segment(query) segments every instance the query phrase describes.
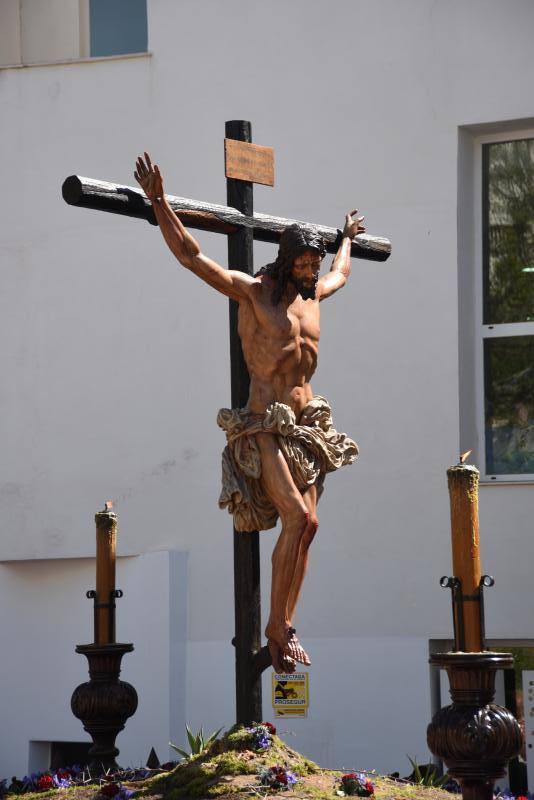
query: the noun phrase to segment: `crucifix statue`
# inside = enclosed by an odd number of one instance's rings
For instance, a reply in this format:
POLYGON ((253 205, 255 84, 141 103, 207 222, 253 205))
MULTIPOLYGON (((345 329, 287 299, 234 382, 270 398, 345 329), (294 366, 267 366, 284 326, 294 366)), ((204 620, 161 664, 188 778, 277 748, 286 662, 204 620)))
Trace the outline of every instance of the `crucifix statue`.
POLYGON ((71 175, 63 184, 63 197, 69 204, 142 218, 158 226, 169 248, 183 266, 230 300, 232 408, 220 410, 216 421, 226 434, 227 445, 223 453, 222 489, 218 504, 233 514, 234 531, 237 721, 246 724, 261 719, 261 671, 271 663, 277 672, 294 672, 298 663, 308 665, 311 660, 296 635, 293 620, 307 566, 309 548, 317 529, 317 506, 326 473, 353 462, 359 453, 356 443, 334 428, 328 400, 313 393, 310 383, 317 364, 320 304, 344 286, 350 274, 351 256, 384 262, 392 251, 388 239, 368 235, 356 210, 347 213, 342 230, 252 212, 252 182, 272 184, 255 162, 258 151, 271 150, 251 144, 250 122, 233 121, 226 123, 226 144, 239 145, 243 164, 233 175, 227 163, 228 207, 166 195, 160 170, 146 153, 136 161, 135 177, 143 190, 71 175), (281 531, 273 552, 270 614, 266 627, 267 647, 261 648, 258 531, 273 528, 280 517, 281 531), (224 233, 229 237, 229 270, 203 254, 187 227, 224 233), (276 259, 252 275, 252 239, 280 243, 276 259), (330 270, 320 277, 321 263, 327 251, 335 255, 330 270))
POLYGON ((346 215, 341 241, 329 272, 318 277, 326 249, 322 237, 294 223, 282 233, 277 259, 252 276, 238 270, 226 269, 202 253, 199 244, 180 221, 166 199, 161 172, 147 153, 137 159, 135 177, 153 206, 157 222, 168 246, 180 263, 214 289, 239 303, 238 330, 250 380, 249 398, 244 408, 220 409, 217 422, 226 433, 228 444, 223 454, 223 484, 219 504, 233 512, 235 531, 267 530, 275 526, 279 516, 282 529, 273 552, 270 614, 265 633, 275 672, 294 673, 297 662, 308 666, 311 660, 296 636, 293 619, 308 563, 308 551, 318 527, 317 506, 326 473, 353 462, 359 453, 356 443, 333 428, 329 403, 322 397, 313 395, 310 381, 316 369, 320 327, 320 302, 330 297, 345 285, 350 274, 350 244, 365 228, 355 209, 346 215))

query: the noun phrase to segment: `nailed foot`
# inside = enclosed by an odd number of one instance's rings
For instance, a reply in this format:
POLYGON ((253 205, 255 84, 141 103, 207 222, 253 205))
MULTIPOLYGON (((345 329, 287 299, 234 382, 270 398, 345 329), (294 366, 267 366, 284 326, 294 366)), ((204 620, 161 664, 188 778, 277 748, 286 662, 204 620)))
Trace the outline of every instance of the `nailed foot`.
POLYGON ((273 661, 273 665, 280 664, 283 659, 288 666, 293 661, 293 668, 289 670, 285 669, 281 671, 291 672, 295 672, 294 662, 298 662, 306 665, 312 664, 309 657, 297 638, 295 628, 288 626, 282 630, 281 635, 276 635, 276 633, 268 629, 266 632, 268 639, 268 645, 273 661), (273 654, 276 647, 278 648, 279 654, 276 658, 273 654))
POLYGON ((289 627, 287 630, 287 644, 284 648, 284 654, 288 655, 296 661, 305 665, 311 665, 311 660, 302 646, 296 635, 295 628, 289 627))
POLYGON ((268 639, 267 645, 270 653, 273 667, 275 673, 288 674, 294 673, 296 669, 296 661, 288 655, 285 655, 274 639, 268 639))

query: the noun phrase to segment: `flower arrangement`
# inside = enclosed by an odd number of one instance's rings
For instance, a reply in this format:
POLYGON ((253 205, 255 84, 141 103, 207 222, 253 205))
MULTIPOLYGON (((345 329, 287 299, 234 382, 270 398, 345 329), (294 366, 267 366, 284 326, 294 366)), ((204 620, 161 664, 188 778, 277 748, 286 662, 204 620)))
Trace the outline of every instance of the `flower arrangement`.
POLYGON ((261 785, 277 790, 285 790, 297 783, 297 777, 285 767, 280 765, 264 768, 260 770, 258 775, 261 785))
POLYGON ((342 776, 340 780, 339 787, 335 793, 339 796, 374 797, 375 788, 373 783, 367 778, 364 773, 349 773, 342 776))
MULTIPOLYGON (((99 781, 87 770, 76 765, 51 771, 28 774, 21 781, 14 777, 8 787, 6 780, 0 780, 0 799, 6 794, 23 794, 33 792, 42 792, 97 783, 99 781)), ((129 781, 143 780, 154 772, 148 769, 141 768, 129 770, 119 770, 113 774, 109 773, 105 776, 96 792, 96 798, 116 798, 116 800, 129 800, 135 792, 119 782, 119 778, 125 779, 129 781)))
POLYGON ((515 796, 508 790, 501 791, 497 791, 495 796, 497 800, 534 800, 534 793, 527 792, 527 795, 519 795, 515 796))
POLYGON ((262 722, 262 723, 246 729, 252 738, 252 743, 255 750, 264 750, 269 748, 272 743, 272 736, 276 734, 276 730, 275 726, 268 722, 262 722))

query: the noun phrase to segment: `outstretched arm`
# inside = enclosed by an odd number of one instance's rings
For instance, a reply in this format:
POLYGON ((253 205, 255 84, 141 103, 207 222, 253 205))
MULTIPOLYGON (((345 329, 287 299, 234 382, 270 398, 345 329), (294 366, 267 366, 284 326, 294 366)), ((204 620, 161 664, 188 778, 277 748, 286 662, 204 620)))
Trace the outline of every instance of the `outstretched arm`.
POLYGON ((246 273, 225 269, 216 262, 202 254, 199 244, 192 235, 188 232, 170 206, 164 194, 162 177, 158 165, 152 165, 150 157, 145 151, 144 157, 138 157, 134 176, 152 203, 157 221, 163 236, 169 248, 181 264, 216 289, 235 300, 239 300, 247 296, 251 286, 258 282, 246 273))
POLYGON ((319 300, 325 299, 344 286, 350 274, 351 266, 351 243, 357 234, 365 232, 365 228, 363 224, 364 216, 352 219, 358 212, 356 209, 346 215, 341 244, 333 261, 330 272, 323 276, 318 283, 317 295, 319 300))

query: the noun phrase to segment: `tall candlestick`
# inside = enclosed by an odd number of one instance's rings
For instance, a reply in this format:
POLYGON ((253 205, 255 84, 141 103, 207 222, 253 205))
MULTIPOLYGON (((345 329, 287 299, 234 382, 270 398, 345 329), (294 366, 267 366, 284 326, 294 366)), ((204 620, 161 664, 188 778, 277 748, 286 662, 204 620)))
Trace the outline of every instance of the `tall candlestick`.
POLYGON ((100 645, 115 642, 114 622, 116 546, 117 517, 112 510, 112 502, 107 502, 104 510, 95 514, 96 532, 96 599, 95 622, 95 642, 100 645))
MULTIPOLYGON (((461 583, 461 591, 464 599, 462 604, 456 606, 456 615, 463 614, 463 627, 466 652, 482 652, 482 636, 480 611, 479 590, 481 575, 479 538, 478 493, 479 471, 475 466, 465 464, 461 462, 447 470, 450 497, 453 574, 461 583)), ((456 618, 456 629, 460 631, 462 621, 456 618)))

